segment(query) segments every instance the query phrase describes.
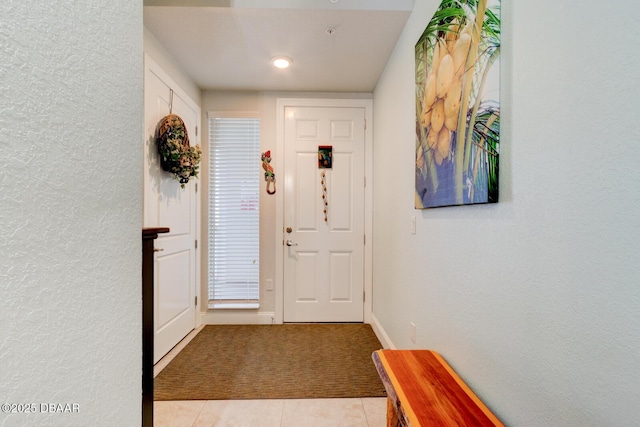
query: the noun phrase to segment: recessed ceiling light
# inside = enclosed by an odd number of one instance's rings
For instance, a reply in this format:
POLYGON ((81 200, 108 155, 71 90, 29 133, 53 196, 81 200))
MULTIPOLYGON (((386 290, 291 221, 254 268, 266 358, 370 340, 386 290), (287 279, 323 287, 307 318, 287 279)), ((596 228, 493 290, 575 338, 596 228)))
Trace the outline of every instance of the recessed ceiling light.
POLYGON ((289 58, 285 56, 279 56, 272 58, 272 64, 276 67, 281 69, 288 68, 292 62, 293 61, 289 58))
POLYGON ((332 3, 337 3, 340 1, 338 0, 328 0, 332 3))

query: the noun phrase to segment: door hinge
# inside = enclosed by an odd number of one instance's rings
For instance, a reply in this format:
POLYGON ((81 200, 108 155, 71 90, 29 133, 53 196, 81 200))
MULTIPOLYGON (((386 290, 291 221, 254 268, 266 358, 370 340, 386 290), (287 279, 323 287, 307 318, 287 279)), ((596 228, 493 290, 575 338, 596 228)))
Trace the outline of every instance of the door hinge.
POLYGON ((198 127, 196 124, 195 131, 195 135, 197 138, 198 134, 198 127))
POLYGON ((363 235, 363 244, 366 245, 366 235, 367 234, 363 235))
POLYGON ((364 187, 366 188, 367 185, 366 180, 366 175, 364 178, 364 187))
POLYGON ((199 248, 198 247, 198 241, 196 238, 195 243, 195 249, 199 248))
POLYGON ((198 302, 198 298, 196 295, 194 298, 194 304, 197 308, 198 302))
POLYGON ((367 121, 368 120, 364 119, 364 128, 366 131, 367 127, 367 121))
POLYGON ((195 183, 195 191, 197 194, 198 190, 198 183, 195 183))
POLYGON ((367 292, 363 291, 363 302, 366 302, 366 293, 367 292))

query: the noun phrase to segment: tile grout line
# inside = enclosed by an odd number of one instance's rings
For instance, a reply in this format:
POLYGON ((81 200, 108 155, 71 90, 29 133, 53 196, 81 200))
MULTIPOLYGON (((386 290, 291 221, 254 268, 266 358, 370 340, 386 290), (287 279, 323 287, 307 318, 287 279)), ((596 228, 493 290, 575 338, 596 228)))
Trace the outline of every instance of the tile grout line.
POLYGON ((203 404, 195 418, 190 427, 194 427, 198 421, 202 412, 208 401, 205 400, 203 404))
POLYGON ((280 424, 279 422, 280 427, 283 427, 284 419, 284 411, 286 403, 286 399, 283 399, 282 406, 282 408, 280 416, 280 424))

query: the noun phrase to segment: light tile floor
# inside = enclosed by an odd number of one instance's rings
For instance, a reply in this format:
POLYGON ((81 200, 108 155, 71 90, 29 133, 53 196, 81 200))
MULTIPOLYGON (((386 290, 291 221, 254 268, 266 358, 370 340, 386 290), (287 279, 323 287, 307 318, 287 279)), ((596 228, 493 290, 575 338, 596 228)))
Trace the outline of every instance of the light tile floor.
MULTIPOLYGON (((347 399, 299 399, 200 401, 154 401, 154 427, 253 427, 305 427, 309 426, 328 427, 386 427, 386 398, 349 398, 347 399)), ((154 377, 200 332, 202 326, 192 332, 154 366, 154 377)))
POLYGON ((293 399, 259 400, 195 401, 154 401, 154 427, 211 427, 215 426, 260 427, 339 427, 386 427, 386 398, 348 398, 346 399, 293 399))

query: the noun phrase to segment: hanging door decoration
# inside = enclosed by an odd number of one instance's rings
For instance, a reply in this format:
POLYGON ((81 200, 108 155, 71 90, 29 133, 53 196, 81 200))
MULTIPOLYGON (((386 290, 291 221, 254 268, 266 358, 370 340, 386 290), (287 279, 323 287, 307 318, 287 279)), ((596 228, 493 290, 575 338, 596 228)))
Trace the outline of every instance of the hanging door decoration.
POLYGON ((318 146, 318 167, 322 169, 332 169, 332 146, 318 146))
POLYGON ((178 180, 182 189, 188 183, 191 177, 197 177, 199 172, 199 164, 201 160, 201 150, 199 144, 194 147, 190 146, 187 129, 182 118, 172 112, 173 90, 171 90, 170 103, 170 114, 162 118, 159 122, 156 129, 156 140, 160 157, 160 162, 162 169, 173 174, 174 179, 178 180))
POLYGON ((332 169, 332 146, 318 146, 318 167, 321 171, 321 184, 323 205, 324 221, 328 223, 328 202, 327 185, 325 169, 332 169))
POLYGON ((270 164, 271 158, 270 150, 269 150, 261 154, 262 166, 265 172, 264 175, 266 183, 266 192, 271 195, 276 194, 276 182, 275 173, 273 168, 270 164), (271 190, 271 185, 273 187, 271 190))
POLYGON ((324 221, 328 223, 328 198, 326 180, 326 175, 324 170, 322 170, 321 175, 321 179, 322 197, 323 203, 324 221))

